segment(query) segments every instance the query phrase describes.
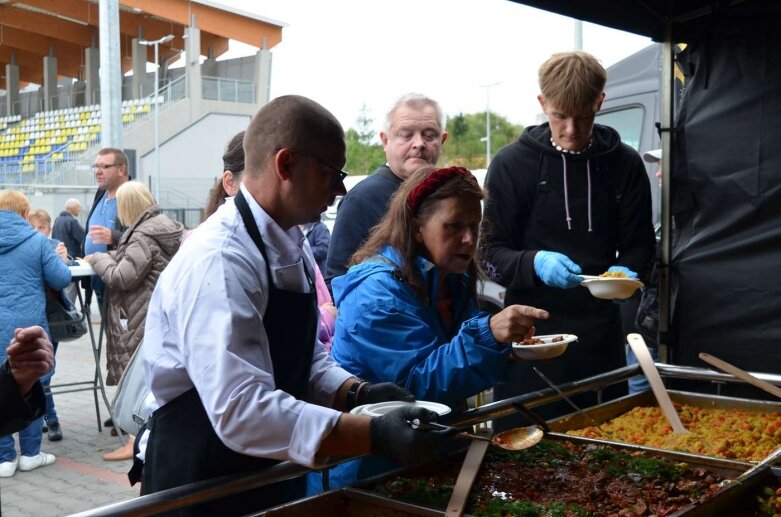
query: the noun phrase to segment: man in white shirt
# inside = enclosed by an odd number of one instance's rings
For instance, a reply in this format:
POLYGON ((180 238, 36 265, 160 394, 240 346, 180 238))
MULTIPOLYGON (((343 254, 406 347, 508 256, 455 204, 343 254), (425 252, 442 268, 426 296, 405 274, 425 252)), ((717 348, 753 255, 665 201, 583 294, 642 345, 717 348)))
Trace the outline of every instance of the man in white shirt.
MULTIPOLYGON (((298 225, 316 221, 337 195, 344 195, 345 142, 342 128, 330 112, 307 98, 289 95, 272 100, 254 116, 244 136, 245 172, 239 193, 192 233, 161 276, 151 299, 145 328, 144 367, 148 384, 160 408, 151 417, 141 493, 150 493, 211 477, 259 470, 285 459, 316 468, 332 457, 376 452, 408 464, 430 458, 453 433, 413 430, 407 422, 417 418, 425 422, 437 416, 422 408, 407 407, 374 419, 341 412, 359 404, 412 397, 407 391, 391 383, 367 384, 336 365, 317 339, 317 309, 313 278, 314 260, 298 225)), ((196 513, 228 515, 247 513, 303 496, 304 485, 299 479, 243 493, 192 509, 196 513)))

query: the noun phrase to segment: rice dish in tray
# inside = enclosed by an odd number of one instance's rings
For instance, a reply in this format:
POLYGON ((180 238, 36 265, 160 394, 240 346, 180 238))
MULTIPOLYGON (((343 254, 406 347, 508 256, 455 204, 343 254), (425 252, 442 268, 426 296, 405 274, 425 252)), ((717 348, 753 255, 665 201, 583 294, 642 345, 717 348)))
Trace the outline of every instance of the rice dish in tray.
POLYGON ((669 450, 679 451, 734 460, 759 461, 781 446, 781 413, 751 411, 740 409, 703 408, 690 405, 675 403, 675 408, 685 428, 691 432, 682 434, 674 433, 659 407, 637 407, 618 417, 596 426, 567 431, 568 435, 607 440, 669 450))

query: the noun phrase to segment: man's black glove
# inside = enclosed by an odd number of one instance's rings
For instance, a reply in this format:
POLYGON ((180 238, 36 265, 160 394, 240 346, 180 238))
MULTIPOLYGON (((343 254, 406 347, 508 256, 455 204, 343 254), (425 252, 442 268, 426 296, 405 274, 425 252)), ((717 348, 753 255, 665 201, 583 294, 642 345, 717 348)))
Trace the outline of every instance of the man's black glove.
POLYGON ((408 402, 415 402, 415 396, 407 390, 391 382, 371 383, 367 382, 361 386, 356 395, 356 405, 361 405, 396 400, 408 402))
POLYGON ((440 446, 457 434, 458 430, 454 428, 446 430, 433 430, 413 429, 409 423, 416 419, 422 424, 436 420, 438 414, 422 407, 406 406, 392 411, 382 416, 373 418, 370 425, 371 451, 409 466, 424 463, 437 456, 440 446))

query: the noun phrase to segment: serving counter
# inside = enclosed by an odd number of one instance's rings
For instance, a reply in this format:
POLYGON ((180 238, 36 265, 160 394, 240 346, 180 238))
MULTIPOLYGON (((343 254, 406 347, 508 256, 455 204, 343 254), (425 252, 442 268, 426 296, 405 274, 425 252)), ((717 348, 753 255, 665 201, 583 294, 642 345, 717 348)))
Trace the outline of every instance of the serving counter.
MULTIPOLYGON (((79 515, 90 516, 124 515, 128 514, 145 515, 197 503, 290 478, 310 472, 305 467, 285 462, 264 472, 204 481, 86 512, 79 515)), ((330 492, 265 511, 258 515, 279 516, 338 515, 338 517, 376 515, 398 516, 415 515, 443 515, 443 511, 390 500, 361 489, 350 488, 330 492)), ((737 515, 720 509, 738 508, 749 499, 754 500, 762 484, 780 485, 781 471, 768 468, 759 471, 740 484, 732 484, 719 491, 719 499, 711 498, 688 510, 686 516, 717 515, 737 515)), ((486 422, 516 412, 512 404, 520 402, 531 409, 558 400, 562 397, 552 389, 545 389, 494 402, 457 414, 452 414, 442 418, 443 422, 462 427, 486 422)), ((571 382, 560 386, 562 393, 568 396, 589 391, 599 392, 607 386, 621 382, 640 373, 639 365, 631 365, 592 377, 571 382)), ((660 452, 679 461, 726 473, 731 477, 747 470, 752 463, 671 451, 660 452)), ((663 378, 683 378, 717 385, 729 382, 742 382, 729 375, 705 369, 656 364, 663 378)), ((673 400, 683 400, 706 404, 718 403, 728 406, 734 404, 768 408, 778 404, 755 400, 744 401, 686 392, 673 392, 673 400)), ((606 418, 633 404, 647 403, 656 404, 649 394, 640 394, 586 409, 594 415, 606 418)), ((579 443, 607 444, 603 441, 576 437, 565 437, 566 427, 578 421, 572 414, 568 420, 551 421, 551 437, 579 443)), ((655 449, 632 445, 615 445, 629 451, 660 453, 655 449)), ((762 378, 776 385, 781 385, 781 375, 757 374, 762 378)))
MULTIPOLYGON (((611 515, 631 516, 653 515, 697 517, 729 515, 735 517, 761 516, 760 508, 767 492, 774 493, 781 484, 781 471, 764 469, 739 483, 732 482, 742 471, 740 467, 706 459, 694 459, 681 468, 689 473, 678 481, 662 476, 655 482, 652 475, 641 481, 639 474, 604 476, 598 471, 593 479, 583 480, 589 488, 573 483, 566 470, 544 463, 544 470, 521 465, 505 465, 506 472, 515 468, 519 472, 518 485, 550 485, 552 493, 560 495, 554 501, 539 494, 534 486, 518 497, 503 490, 507 486, 497 474, 502 472, 495 459, 488 458, 473 488, 465 515, 495 516, 523 515, 611 515), (588 503, 572 503, 578 500, 595 503, 600 500, 616 503, 612 506, 600 502, 602 510, 584 510, 588 503), (638 485, 630 495, 621 489, 634 484, 638 485), (523 477, 531 471, 542 473, 534 479, 523 477), (614 480, 631 476, 638 477, 618 482, 614 480), (660 505, 671 509, 668 513, 660 509, 660 505), (653 502, 652 492, 656 493, 657 501, 653 502)), ((463 458, 463 452, 424 467, 400 470, 359 483, 354 487, 339 489, 276 507, 256 514, 265 517, 300 517, 314 515, 347 517, 358 516, 442 516, 459 467, 463 458)), ((653 456, 676 466, 683 465, 675 454, 663 452, 653 456)), ((613 446, 594 446, 600 449, 608 449, 624 452, 636 459, 638 455, 631 447, 613 446)), ((553 437, 552 442, 566 443, 571 440, 566 437, 553 437)))

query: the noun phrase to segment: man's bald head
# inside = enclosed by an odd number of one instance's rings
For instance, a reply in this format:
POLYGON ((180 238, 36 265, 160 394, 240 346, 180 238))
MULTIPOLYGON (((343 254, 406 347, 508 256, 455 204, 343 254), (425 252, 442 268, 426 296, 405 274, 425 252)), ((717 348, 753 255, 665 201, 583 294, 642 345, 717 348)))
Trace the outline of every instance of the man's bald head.
POLYGON ((256 113, 246 130, 243 143, 245 154, 245 173, 255 177, 263 173, 270 159, 282 148, 310 151, 319 148, 327 152, 329 146, 336 144, 344 148, 344 131, 336 118, 321 105, 303 96, 290 95, 277 98, 268 103, 256 113))
POLYGON ((64 209, 76 217, 80 215, 82 208, 81 204, 79 200, 74 198, 66 200, 64 209))

